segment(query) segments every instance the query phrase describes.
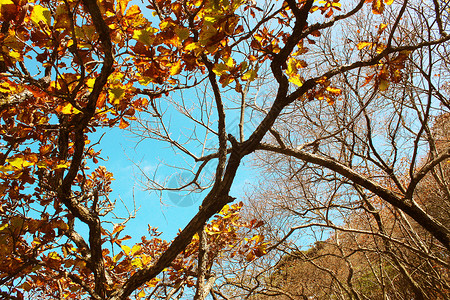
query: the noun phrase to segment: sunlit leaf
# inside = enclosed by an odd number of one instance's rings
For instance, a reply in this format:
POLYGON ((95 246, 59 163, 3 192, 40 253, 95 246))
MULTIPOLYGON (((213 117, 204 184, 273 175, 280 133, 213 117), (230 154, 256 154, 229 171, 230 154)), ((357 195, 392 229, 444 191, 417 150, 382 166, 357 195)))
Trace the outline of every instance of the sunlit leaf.
POLYGON ((119 261, 123 256, 123 252, 119 252, 118 254, 113 257, 113 262, 115 262, 115 263, 119 261))
POLYGON ((0 232, 6 229, 9 225, 10 224, 6 223, 1 226, 0 227, 0 232))
POLYGON ((142 268, 143 266, 143 264, 140 258, 134 258, 133 260, 132 258, 131 265, 138 268, 142 268))
POLYGON ((357 45, 358 50, 360 50, 366 47, 370 47, 370 49, 373 45, 373 43, 371 42, 361 42, 357 44, 357 45))
POLYGON ((15 157, 17 158, 9 159, 7 160, 10 165, 17 169, 22 169, 35 164, 34 162, 30 162, 21 157, 15 157))
POLYGON ((57 169, 65 169, 69 168, 70 164, 70 162, 66 162, 62 161, 59 163, 58 163, 54 169, 56 170, 57 169))
POLYGON ((150 26, 146 28, 141 30, 135 30, 133 34, 133 39, 139 41, 148 46, 150 46, 152 45, 155 38, 154 35, 158 30, 157 29, 150 26))
POLYGON ((42 22, 48 26, 50 26, 51 18, 51 13, 48 9, 43 7, 40 5, 35 5, 31 13, 30 18, 34 25, 38 27, 39 27, 40 23, 41 22, 42 22))
POLYGON ((174 76, 175 75, 179 74, 180 73, 182 69, 181 60, 178 61, 174 64, 172 66, 170 70, 170 75, 174 76))
POLYGON ((341 89, 329 86, 325 89, 328 91, 333 94, 338 95, 339 95, 343 92, 342 91, 341 89))
POLYGON ((131 255, 134 255, 141 250, 141 246, 137 244, 133 246, 131 250, 131 255))
POLYGON ((130 255, 129 254, 131 250, 131 249, 130 247, 125 245, 121 245, 121 249, 123 250, 126 255, 130 255))
POLYGON ((128 127, 130 125, 129 122, 128 122, 123 118, 121 118, 120 121, 119 127, 120 129, 124 129, 128 127))
POLYGON ((372 5, 372 12, 375 14, 382 14, 384 10, 384 5, 385 7, 383 0, 373 0, 372 5))
POLYGON ((303 81, 298 77, 297 76, 293 76, 289 78, 289 82, 290 82, 300 87, 303 85, 303 81))

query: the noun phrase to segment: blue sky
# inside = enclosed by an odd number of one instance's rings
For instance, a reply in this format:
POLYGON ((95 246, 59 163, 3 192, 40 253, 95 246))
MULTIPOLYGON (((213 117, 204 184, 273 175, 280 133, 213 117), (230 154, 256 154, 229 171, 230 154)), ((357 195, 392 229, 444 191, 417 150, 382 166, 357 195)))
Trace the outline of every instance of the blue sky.
MULTIPOLYGON (((179 206, 177 200, 178 192, 164 192, 161 197, 158 193, 145 190, 145 186, 140 169, 151 177, 156 173, 157 179, 163 181, 171 176, 173 171, 160 165, 164 163, 180 163, 181 157, 175 155, 166 143, 148 139, 137 144, 137 139, 128 131, 115 128, 103 130, 104 135, 100 143, 95 149, 97 151, 102 149, 101 156, 105 161, 100 160, 97 166, 102 165, 114 174, 115 179, 112 183, 113 192, 109 195, 111 200, 116 199, 116 208, 114 213, 121 217, 126 217, 128 213, 123 203, 127 204, 129 212, 133 210, 133 197, 138 210, 135 218, 129 221, 123 233, 132 236, 131 244, 139 241, 141 236, 146 235, 148 226, 157 227, 159 231, 163 233, 162 238, 168 240, 173 239, 179 230, 183 228, 197 212, 198 208, 207 192, 206 190, 200 194, 192 194, 190 201, 195 202, 190 206, 183 197, 179 206)), ((249 167, 250 163, 247 159, 238 172, 235 182, 230 194, 242 201, 243 191, 246 185, 251 179, 251 173, 249 167)), ((100 130, 90 137, 92 143, 96 142, 98 138, 102 134, 102 130, 100 130)))

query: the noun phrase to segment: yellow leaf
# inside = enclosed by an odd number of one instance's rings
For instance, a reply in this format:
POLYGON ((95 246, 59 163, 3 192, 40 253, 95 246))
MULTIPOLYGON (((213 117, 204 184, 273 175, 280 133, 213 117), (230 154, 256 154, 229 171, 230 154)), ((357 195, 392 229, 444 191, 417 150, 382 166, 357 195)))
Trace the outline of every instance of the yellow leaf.
POLYGON ((182 68, 181 64, 181 60, 178 61, 174 64, 172 66, 170 70, 170 75, 174 76, 175 75, 179 74, 181 72, 182 68))
POLYGON ((61 113, 64 114, 71 114, 72 112, 73 107, 72 104, 68 103, 68 104, 64 106, 61 110, 61 113))
POLYGON ((133 39, 139 41, 148 46, 151 46, 153 43, 154 39, 155 39, 153 35, 158 31, 157 29, 150 26, 145 29, 141 30, 135 30, 133 34, 133 39))
POLYGON ((146 296, 145 292, 146 291, 142 290, 138 293, 138 297, 142 297, 141 298, 146 296))
POLYGON ((303 83, 302 81, 299 77, 295 76, 293 76, 289 78, 289 82, 290 82, 300 87, 304 84, 303 83))
POLYGON ((61 113, 64 114, 77 114, 82 112, 71 105, 73 104, 68 103, 67 105, 63 106, 60 110, 61 113))
POLYGON ((222 209, 219 214, 224 215, 226 215, 228 213, 229 209, 229 205, 225 205, 222 209))
POLYGON ((19 157, 17 157, 13 159, 8 159, 7 162, 12 166, 17 169, 22 169, 35 164, 34 163, 27 161, 23 158, 19 157))
POLYGON ((131 261, 131 265, 136 267, 140 269, 143 267, 143 264, 140 258, 135 258, 131 261))
POLYGON ((140 249, 141 251, 141 246, 137 244, 133 246, 131 250, 131 255, 133 255, 139 251, 140 249))
POLYGON ((120 10, 121 15, 124 15, 125 13, 126 8, 130 0, 119 0, 117 4, 117 5, 120 10))
POLYGON ((360 50, 366 47, 369 47, 369 45, 371 49, 373 45, 373 43, 371 42, 361 42, 357 44, 357 45, 358 50, 360 50))
POLYGON ((379 28, 379 32, 381 32, 389 25, 382 23, 381 23, 379 28))
POLYGON ((168 27, 171 23, 168 22, 168 21, 164 21, 159 24, 161 25, 159 25, 161 30, 163 30, 168 27))
POLYGON ((58 260, 61 258, 58 253, 54 252, 50 252, 48 256, 48 257, 53 259, 58 260))
POLYGON ((69 167, 71 165, 69 164, 71 163, 62 161, 58 164, 57 164, 55 168, 54 169, 54 170, 59 169, 65 169, 69 167))
POLYGON ((21 54, 18 52, 14 51, 10 51, 9 54, 10 57, 16 60, 17 60, 21 58, 21 54))
POLYGON ((152 260, 152 257, 148 255, 143 254, 141 258, 144 265, 148 265, 152 260))
POLYGON ((49 10, 39 5, 35 5, 31 13, 30 18, 33 23, 36 27, 39 27, 40 22, 42 22, 48 26, 50 26, 51 18, 51 14, 49 10))
POLYGON ((231 57, 227 57, 229 58, 224 60, 224 61, 227 66, 231 68, 235 66, 235 62, 231 57))
POLYGON ((196 50, 200 48, 198 44, 196 43, 191 43, 189 44, 185 47, 186 52, 187 51, 191 51, 196 50))
POLYGON ((342 91, 341 90, 341 89, 329 86, 325 89, 328 91, 333 94, 338 95, 340 95, 342 91))
POLYGON ((213 71, 216 75, 220 76, 225 73, 229 70, 229 68, 226 64, 222 63, 218 63, 213 67, 213 71))
POLYGON ((129 254, 131 250, 131 249, 130 247, 125 245, 121 245, 121 249, 123 250, 126 255, 130 255, 129 254))
POLYGON ((384 0, 384 3, 388 5, 390 5, 395 1, 393 0, 384 0))
POLYGON ((87 86, 90 92, 92 92, 94 84, 95 84, 95 80, 97 79, 94 78, 89 78, 86 82, 86 86, 87 86))
POLYGON ((8 223, 3 224, 5 225, 0 226, 0 232, 6 229, 9 225, 8 223))
POLYGON ((242 80, 247 81, 252 81, 256 78, 257 74, 257 71, 253 69, 250 70, 249 70, 242 76, 242 80))
POLYGON ((375 14, 382 14, 384 10, 384 5, 383 0, 373 0, 372 5, 372 12, 375 14))

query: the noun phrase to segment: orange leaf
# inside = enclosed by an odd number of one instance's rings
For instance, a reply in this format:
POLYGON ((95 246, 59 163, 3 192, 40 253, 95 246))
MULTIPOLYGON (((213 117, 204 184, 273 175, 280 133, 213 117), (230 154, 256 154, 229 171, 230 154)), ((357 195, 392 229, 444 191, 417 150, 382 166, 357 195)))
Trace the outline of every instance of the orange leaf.
POLYGON ((119 126, 120 130, 121 129, 127 128, 129 125, 130 124, 126 121, 124 120, 126 119, 121 118, 119 126))

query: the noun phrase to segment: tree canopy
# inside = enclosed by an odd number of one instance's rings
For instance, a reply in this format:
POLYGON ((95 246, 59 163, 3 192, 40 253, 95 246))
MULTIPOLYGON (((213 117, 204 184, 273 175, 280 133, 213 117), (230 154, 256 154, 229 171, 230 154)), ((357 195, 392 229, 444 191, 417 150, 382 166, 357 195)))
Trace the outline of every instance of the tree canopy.
MULTIPOLYGON (((438 282, 436 296, 448 295, 448 256, 450 249, 449 206, 448 163, 450 156, 445 120, 450 109, 449 92, 448 51, 449 2, 376 0, 338 1, 150 0, 136 3, 125 0, 38 1, 0 0, 0 270, 1 296, 11 299, 166 299, 191 296, 195 299, 236 297, 238 288, 249 297, 266 293, 262 286, 287 296, 291 286, 277 283, 273 253, 280 251, 296 257, 308 258, 318 270, 324 267, 313 256, 327 249, 327 255, 340 257, 341 274, 328 270, 343 297, 359 299, 367 296, 368 285, 358 278, 359 289, 352 278, 356 256, 367 258, 359 267, 374 266, 380 268, 364 278, 395 278, 391 270, 397 270, 418 299, 427 297, 423 289, 438 282), (154 174, 146 174, 148 188, 157 192, 206 190, 197 213, 171 242, 164 241, 149 223, 149 235, 131 247, 123 243, 131 237, 122 234, 127 222, 111 224, 116 202, 109 197, 114 175, 101 164, 102 141, 91 140, 95 132, 112 127, 129 130, 141 138, 165 143, 187 163, 174 166, 191 174, 175 188, 154 174), (258 209, 241 216, 242 201, 229 192, 244 161, 252 160, 265 179, 247 203, 258 209), (291 237, 306 228, 327 228, 328 246, 306 253, 291 248, 300 244, 291 237), (171 123, 172 118, 182 118, 183 128, 171 123), (341 248, 340 232, 348 242, 341 248), (417 267, 420 257, 429 265, 417 267), (362 245, 367 234, 373 242, 362 245), (258 264, 266 259, 269 267, 258 264), (85 223, 88 232, 79 229, 85 223), (264 285, 258 278, 264 274, 264 285)), ((377 284, 383 290, 395 289, 399 282, 388 285, 380 279, 377 284)))

